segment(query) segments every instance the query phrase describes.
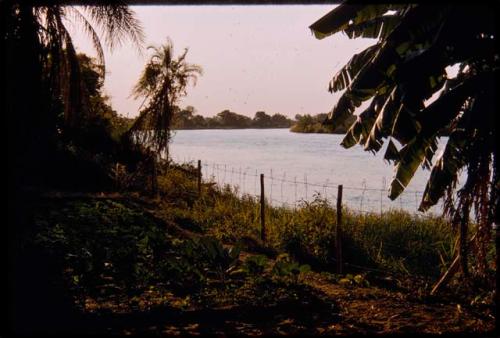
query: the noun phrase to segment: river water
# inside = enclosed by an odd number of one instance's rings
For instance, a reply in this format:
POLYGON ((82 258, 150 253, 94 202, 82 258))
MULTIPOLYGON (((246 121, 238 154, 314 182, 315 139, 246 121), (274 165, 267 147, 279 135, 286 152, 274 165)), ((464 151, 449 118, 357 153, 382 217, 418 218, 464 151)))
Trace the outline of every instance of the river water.
MULTIPOLYGON (((386 145, 376 154, 364 151, 360 145, 347 150, 339 145, 344 135, 291 133, 288 129, 237 129, 227 130, 213 129, 211 130, 180 130, 175 132, 170 148, 172 158, 178 162, 193 162, 202 161, 202 172, 205 180, 212 180, 220 184, 228 184, 238 187, 240 192, 256 195, 260 194, 260 173, 264 174, 266 198, 274 205, 296 206, 301 200, 310 201, 319 195, 335 202, 339 183, 343 185, 343 203, 353 209, 363 212, 379 212, 394 208, 401 208, 415 213, 431 171, 419 168, 406 190, 397 200, 391 201, 387 196, 391 180, 394 174, 394 167, 383 160, 386 145)), ((441 213, 441 204, 430 209, 434 213, 441 213)), ((444 147, 446 138, 442 138, 439 146, 438 155, 444 147)))

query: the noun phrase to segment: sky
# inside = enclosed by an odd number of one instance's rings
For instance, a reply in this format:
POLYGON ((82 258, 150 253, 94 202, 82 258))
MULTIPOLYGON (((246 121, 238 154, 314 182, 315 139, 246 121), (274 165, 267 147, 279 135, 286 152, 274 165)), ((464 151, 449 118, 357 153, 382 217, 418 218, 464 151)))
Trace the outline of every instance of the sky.
MULTIPOLYGON (((261 110, 270 114, 279 113, 292 117, 298 114, 316 114, 329 111, 340 97, 340 93, 330 94, 327 89, 329 80, 353 55, 374 43, 373 39, 349 39, 342 33, 321 40, 315 39, 308 26, 333 9, 336 5, 313 5, 209 6, 166 6, 132 6, 142 24, 146 36, 145 45, 159 45, 166 41, 167 35, 173 41, 175 54, 179 55, 184 48, 188 48, 187 61, 203 66, 204 74, 198 80, 196 86, 188 88, 188 95, 179 103, 181 107, 192 105, 202 116, 213 116, 226 109, 252 117, 261 110)), ((105 48, 106 69, 105 92, 110 96, 113 108, 123 115, 131 117, 137 116, 139 107, 142 101, 131 98, 130 93, 150 55, 146 49, 141 55, 131 43, 126 43, 112 51, 105 48)), ((74 24, 72 32, 78 50, 95 56, 88 38, 74 24)))

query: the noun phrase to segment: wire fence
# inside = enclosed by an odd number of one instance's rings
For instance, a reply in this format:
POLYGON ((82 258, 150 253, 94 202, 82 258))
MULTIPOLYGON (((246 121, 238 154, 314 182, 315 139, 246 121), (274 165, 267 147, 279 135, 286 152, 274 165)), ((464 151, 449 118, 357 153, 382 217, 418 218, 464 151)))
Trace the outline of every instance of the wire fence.
MULTIPOLYGON (((305 173, 300 177, 296 175, 292 176, 285 171, 279 171, 271 169, 261 170, 247 166, 233 166, 228 164, 205 161, 201 163, 201 173, 204 181, 211 181, 221 187, 230 186, 238 196, 249 195, 260 198, 260 174, 264 174, 265 190, 265 197, 270 205, 291 208, 297 208, 301 203, 310 202, 317 198, 321 198, 333 203, 337 198, 337 189, 339 185, 343 185, 344 195, 343 199, 345 207, 363 214, 380 213, 396 209, 401 209, 422 217, 427 216, 417 210, 423 195, 423 191, 413 190, 405 190, 394 202, 388 198, 388 183, 384 176, 380 181, 380 188, 368 187, 366 181, 362 182, 361 186, 351 186, 329 179, 319 183, 305 173)), ((441 213, 443 204, 438 204, 431 209, 427 215, 441 213)), ((191 159, 186 159, 177 162, 195 165, 195 161, 191 159)))
MULTIPOLYGON (((201 182, 215 184, 220 188, 229 187, 238 197, 249 196, 257 201, 264 195, 265 201, 260 203, 261 236, 262 242, 266 241, 265 218, 270 217, 269 222, 273 222, 273 213, 264 216, 264 204, 276 207, 284 207, 290 209, 295 209, 316 199, 323 199, 333 206, 336 202, 352 211, 365 215, 382 213, 396 209, 401 209, 421 218, 434 217, 432 213, 421 213, 417 211, 424 191, 406 190, 400 195, 396 201, 392 201, 387 197, 388 191, 387 181, 382 177, 380 189, 367 186, 366 181, 359 187, 348 185, 328 179, 323 182, 317 182, 305 173, 301 177, 289 175, 286 171, 277 171, 272 169, 262 170, 248 166, 236 166, 227 164, 189 159, 180 160, 175 161, 180 164, 188 164, 196 167, 198 161, 198 193, 201 193, 201 182)), ((368 272, 381 272, 387 275, 399 274, 399 272, 379 266, 363 266, 350 261, 342 260, 342 252, 337 252, 330 258, 337 266, 337 272, 342 273, 342 266, 351 269, 368 272)), ((391 243, 381 240, 380 246, 390 247, 392 251, 396 252, 402 249, 403 243, 391 243)), ((340 220, 342 212, 337 208, 337 219, 335 229, 341 229, 340 220)), ((336 251, 344 245, 339 242, 334 245, 336 251)), ((340 242, 343 235, 336 233, 335 238, 340 242)))

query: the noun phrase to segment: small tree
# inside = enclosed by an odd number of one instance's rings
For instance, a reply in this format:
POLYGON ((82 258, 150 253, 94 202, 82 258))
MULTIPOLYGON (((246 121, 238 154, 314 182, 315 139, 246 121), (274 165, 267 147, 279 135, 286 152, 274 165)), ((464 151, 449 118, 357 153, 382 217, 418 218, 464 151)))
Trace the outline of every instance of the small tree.
POLYGON ((174 49, 172 41, 167 37, 167 42, 161 46, 151 46, 147 48, 153 51, 149 61, 146 65, 132 93, 135 99, 144 98, 140 115, 130 129, 129 134, 133 139, 148 147, 158 156, 164 151, 168 159, 168 146, 171 136, 172 121, 179 99, 187 94, 187 86, 192 82, 195 86, 198 75, 202 75, 202 69, 199 65, 186 63, 187 47, 179 57, 174 58, 174 49))
POLYGON ((254 117, 253 120, 253 124, 255 127, 262 128, 267 128, 271 126, 271 116, 267 114, 263 111, 260 111, 256 112, 254 117))

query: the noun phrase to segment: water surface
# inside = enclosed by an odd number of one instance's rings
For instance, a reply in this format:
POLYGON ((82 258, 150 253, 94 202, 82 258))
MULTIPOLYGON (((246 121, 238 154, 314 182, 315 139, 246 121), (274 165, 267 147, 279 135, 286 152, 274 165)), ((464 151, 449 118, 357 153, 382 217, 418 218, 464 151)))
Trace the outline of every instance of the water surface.
MULTIPOLYGON (((300 200, 311 201, 317 193, 332 200, 337 196, 337 184, 342 184, 344 188, 343 197, 345 204, 351 208, 363 211, 378 211, 393 208, 403 208, 415 213, 430 172, 419 168, 406 190, 396 201, 391 201, 387 196, 387 190, 394 173, 394 167, 383 160, 386 145, 375 155, 365 151, 358 145, 349 149, 345 149, 339 145, 344 135, 291 133, 288 129, 235 129, 229 130, 214 129, 210 130, 184 130, 176 131, 171 145, 171 154, 174 160, 184 162, 202 160, 203 175, 205 179, 211 178, 219 184, 229 184, 239 187, 240 191, 251 194, 259 194, 260 190, 259 174, 263 173, 265 178, 265 195, 275 205, 283 204, 293 206, 300 200)), ((446 138, 440 141, 438 155, 444 146, 446 138)), ((439 212, 439 207, 434 207, 432 211, 439 212)))

